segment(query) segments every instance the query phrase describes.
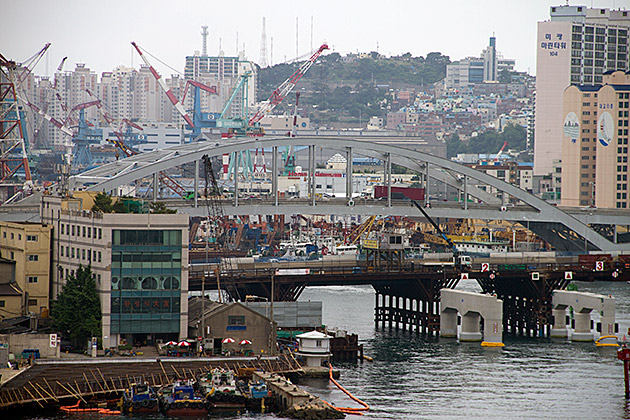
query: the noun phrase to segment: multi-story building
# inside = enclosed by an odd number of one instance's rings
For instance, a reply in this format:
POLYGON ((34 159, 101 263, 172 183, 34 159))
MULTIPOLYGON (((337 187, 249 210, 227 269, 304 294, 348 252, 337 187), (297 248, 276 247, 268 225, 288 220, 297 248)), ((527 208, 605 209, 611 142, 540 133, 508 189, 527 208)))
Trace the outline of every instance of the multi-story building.
POLYGON ((452 63, 447 66, 447 72, 445 82, 445 89, 464 89, 476 84, 486 82, 496 82, 501 71, 505 70, 514 72, 515 60, 503 58, 496 50, 496 37, 491 37, 487 48, 483 50, 480 57, 469 57, 452 63))
MULTIPOLYGON (((220 112, 230 96, 240 77, 246 73, 250 74, 247 87, 247 108, 255 105, 257 88, 256 68, 252 62, 246 60, 243 52, 237 57, 226 57, 222 52, 217 56, 205 56, 197 54, 186 57, 184 76, 187 80, 193 80, 201 82, 209 86, 217 87, 218 95, 211 95, 203 94, 201 106, 207 112, 220 112)), ((240 116, 246 111, 242 108, 243 98, 240 92, 234 99, 228 112, 227 116, 240 116)), ((189 103, 184 105, 191 107, 192 103, 192 94, 189 103)))
POLYGON ((23 299, 24 305, 21 309, 21 314, 39 314, 48 309, 50 297, 49 293, 50 277, 51 234, 52 226, 33 223, 0 222, 0 250, 1 256, 15 262, 15 277, 16 283, 23 293, 23 299))
POLYGON ((116 347, 124 338, 127 342, 153 342, 157 339, 171 340, 185 338, 187 334, 188 262, 188 216, 180 214, 131 214, 103 213, 91 211, 94 196, 87 193, 76 193, 74 197, 68 198, 45 196, 42 205, 42 221, 54 229, 52 245, 53 265, 52 296, 56 297, 62 289, 68 276, 74 274, 80 265, 90 266, 98 289, 102 311, 102 336, 104 348, 116 347))
MULTIPOLYGON (((511 184, 528 192, 532 192, 533 184, 533 169, 530 165, 522 164, 512 161, 488 164, 477 164, 467 165, 474 169, 484 172, 487 174, 511 184)), ((508 196, 504 196, 504 193, 493 187, 485 185, 478 185, 478 188, 489 192, 496 195, 507 203, 508 196)))
POLYGON ((626 71, 629 67, 629 46, 630 12, 623 10, 596 9, 579 6, 562 5, 550 8, 550 20, 538 23, 535 125, 534 154, 534 169, 537 176, 552 172, 553 159, 561 159, 563 121, 562 108, 564 91, 569 85, 592 84, 602 83, 604 73, 608 71, 621 70, 626 71))
POLYGON ((578 85, 568 87, 564 93, 564 137, 562 145, 562 205, 571 206, 595 206, 605 208, 630 208, 628 174, 628 153, 630 97, 630 73, 616 71, 603 74, 603 85, 578 85))

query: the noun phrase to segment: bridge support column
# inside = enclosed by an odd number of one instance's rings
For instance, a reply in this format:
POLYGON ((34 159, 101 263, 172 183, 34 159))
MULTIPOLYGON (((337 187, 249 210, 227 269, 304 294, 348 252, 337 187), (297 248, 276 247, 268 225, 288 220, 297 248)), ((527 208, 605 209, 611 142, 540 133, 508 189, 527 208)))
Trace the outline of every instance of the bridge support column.
POLYGON ((346 151, 347 166, 346 167, 346 195, 348 202, 352 201, 353 191, 353 176, 352 178, 353 170, 353 153, 352 148, 347 148, 346 151))
POLYGON ((461 331, 459 339, 461 341, 482 341, 482 334, 480 331, 480 325, 481 317, 478 312, 468 312, 462 316, 462 320, 461 331))
POLYGON ((198 198, 199 180, 199 176, 200 164, 198 158, 196 161, 195 159, 194 180, 194 207, 197 208, 198 206, 198 198))
POLYGON ((387 152, 386 165, 386 169, 385 174, 387 185, 387 203, 388 207, 392 207, 391 196, 391 173, 392 169, 391 164, 391 154, 387 152))
POLYGON ((601 317, 601 335, 615 335, 615 300, 610 297, 604 300, 603 305, 603 309, 601 317))
POLYGON ((468 210, 468 178, 465 174, 464 176, 464 193, 463 191, 464 209, 467 210, 468 210))
POLYGON ((430 184, 429 175, 429 164, 427 161, 425 164, 425 175, 424 179, 425 189, 425 207, 429 202, 429 188, 430 184))
POLYGON ((309 190, 311 205, 315 207, 315 190, 316 182, 315 171, 316 167, 315 162, 315 145, 309 145, 309 190))
POLYGON ((585 308, 583 312, 574 311, 575 329, 571 337, 571 341, 586 342, 593 341, 594 337, 591 331, 591 317, 590 319, 591 310, 585 308))
POLYGON ((234 181, 234 199, 233 203, 235 207, 238 206, 238 153, 233 153, 234 159, 233 173, 234 181))
POLYGON ((441 312, 440 319, 440 336, 447 338, 457 338, 457 322, 458 314, 456 310, 452 309, 447 309, 441 312))
POLYGON ((556 338, 564 338, 568 337, 568 330, 566 326, 566 307, 552 308, 552 314, 554 319, 553 326, 550 333, 550 336, 556 338))
POLYGON ((152 196, 153 202, 156 202, 158 200, 159 186, 159 176, 157 172, 153 174, 153 198, 152 196))
POLYGON ((278 207, 278 174, 279 170, 278 165, 278 147, 274 145, 272 153, 272 192, 274 199, 274 205, 278 207))

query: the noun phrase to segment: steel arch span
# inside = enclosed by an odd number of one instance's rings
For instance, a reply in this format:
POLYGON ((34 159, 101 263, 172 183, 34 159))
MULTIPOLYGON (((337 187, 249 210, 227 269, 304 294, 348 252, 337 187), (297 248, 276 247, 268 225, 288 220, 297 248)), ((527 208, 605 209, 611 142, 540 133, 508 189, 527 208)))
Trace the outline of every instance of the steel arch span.
POLYGON ((205 155, 212 157, 249 150, 290 146, 312 146, 344 152, 386 160, 419 172, 424 172, 429 167, 429 177, 445 182, 460 189, 466 188, 468 194, 488 204, 497 205, 497 197, 482 190, 471 186, 464 187, 464 182, 457 178, 471 179, 495 188, 523 202, 534 210, 534 214, 530 219, 530 228, 559 250, 569 250, 582 251, 586 249, 617 250, 630 249, 630 244, 615 244, 575 217, 515 186, 486 174, 463 165, 425 153, 396 146, 382 144, 369 138, 303 136, 305 137, 264 137, 213 141, 205 140, 133 156, 92 169, 70 178, 70 187, 74 188, 81 185, 92 191, 113 191, 118 187, 191 162, 199 161, 205 155))

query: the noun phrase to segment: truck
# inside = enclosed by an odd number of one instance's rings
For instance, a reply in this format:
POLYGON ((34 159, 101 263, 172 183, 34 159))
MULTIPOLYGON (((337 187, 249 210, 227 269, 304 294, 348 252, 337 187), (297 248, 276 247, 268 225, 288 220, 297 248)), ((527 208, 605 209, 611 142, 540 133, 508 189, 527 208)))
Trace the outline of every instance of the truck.
MULTIPOLYGON (((416 187, 395 187, 391 186, 391 193, 392 199, 405 199, 423 201, 425 198, 425 189, 416 187)), ((388 186, 384 185, 375 185, 374 188, 374 199, 387 198, 388 194, 388 186)))

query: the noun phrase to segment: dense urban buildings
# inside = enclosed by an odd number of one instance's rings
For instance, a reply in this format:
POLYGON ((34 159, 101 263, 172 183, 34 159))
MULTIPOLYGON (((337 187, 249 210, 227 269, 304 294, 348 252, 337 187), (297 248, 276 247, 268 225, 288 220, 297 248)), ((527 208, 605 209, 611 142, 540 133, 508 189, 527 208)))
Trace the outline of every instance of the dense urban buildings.
POLYGON ((627 71, 629 67, 628 47, 629 48, 630 11, 564 5, 550 8, 550 20, 538 23, 535 118, 534 161, 534 175, 544 175, 551 172, 554 159, 561 159, 562 147, 562 123, 564 119, 562 114, 563 92, 570 85, 593 84, 602 84, 604 73, 617 70, 627 71))

